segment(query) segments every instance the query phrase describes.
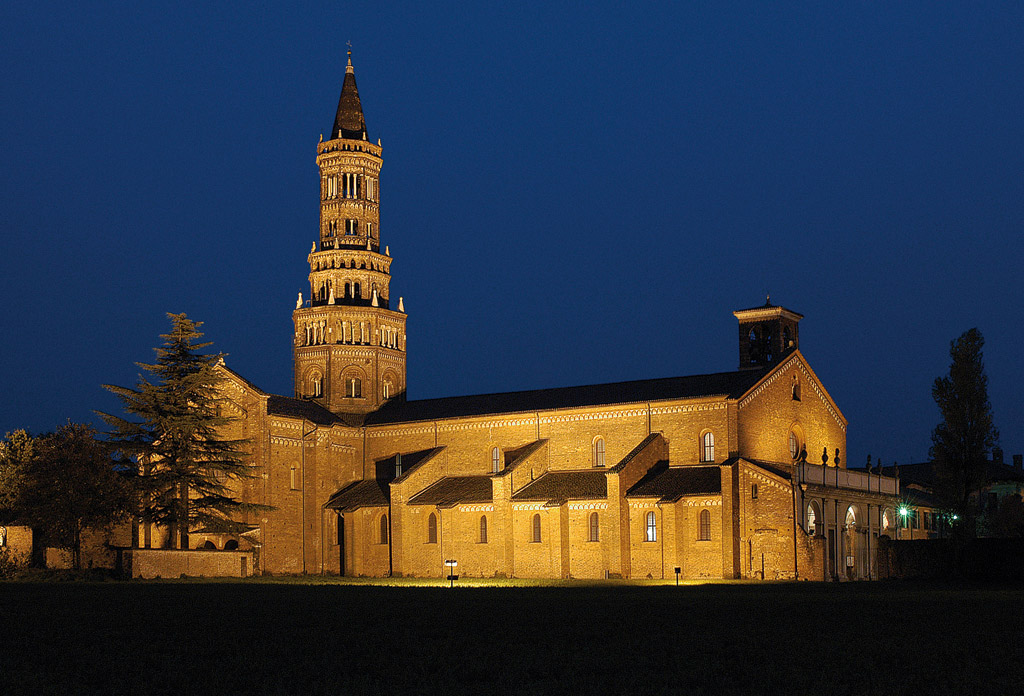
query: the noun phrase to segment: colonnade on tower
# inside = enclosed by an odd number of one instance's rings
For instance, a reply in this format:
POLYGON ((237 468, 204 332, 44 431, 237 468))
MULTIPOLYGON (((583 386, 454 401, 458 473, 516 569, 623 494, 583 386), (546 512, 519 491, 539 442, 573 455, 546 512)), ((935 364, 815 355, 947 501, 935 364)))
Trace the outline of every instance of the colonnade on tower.
POLYGON ((367 413, 380 407, 386 400, 404 395, 406 378, 406 317, 401 297, 393 303, 390 291, 390 248, 381 246, 379 203, 382 144, 369 140, 350 53, 336 115, 327 139, 318 143, 316 160, 320 176, 320 232, 307 257, 310 266, 308 298, 299 297, 294 313, 294 380, 296 397, 314 400, 336 413, 367 413))

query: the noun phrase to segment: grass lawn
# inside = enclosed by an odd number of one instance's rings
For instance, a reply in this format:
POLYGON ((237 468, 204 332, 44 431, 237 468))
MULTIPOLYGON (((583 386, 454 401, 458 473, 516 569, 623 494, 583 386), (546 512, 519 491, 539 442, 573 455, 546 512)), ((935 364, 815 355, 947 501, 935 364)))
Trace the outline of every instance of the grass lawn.
POLYGON ((510 693, 851 694, 1016 694, 1024 687, 1024 588, 956 587, 901 584, 733 584, 682 586, 626 583, 437 587, 409 581, 386 585, 274 579, 232 582, 0 583, 0 694, 196 694, 510 693))

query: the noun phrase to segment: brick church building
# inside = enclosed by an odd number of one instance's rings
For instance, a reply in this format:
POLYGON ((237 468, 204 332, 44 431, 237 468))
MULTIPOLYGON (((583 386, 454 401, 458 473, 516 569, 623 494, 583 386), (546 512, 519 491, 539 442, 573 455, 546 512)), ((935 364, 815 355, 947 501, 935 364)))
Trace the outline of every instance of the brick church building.
POLYGON ((739 365, 737 371, 605 384, 412 401, 406 399, 406 316, 403 300, 390 294, 391 257, 379 223, 382 147, 369 137, 350 57, 331 131, 316 147, 320 179, 320 227, 309 255, 309 293, 294 308, 294 396, 270 395, 223 366, 225 410, 236 418, 228 435, 249 439, 259 476, 239 485, 242 498, 274 507, 249 521, 252 531, 239 537, 192 535, 194 546, 255 549, 258 572, 437 577, 447 574, 445 560, 455 560, 462 576, 572 578, 751 578, 852 579, 872 577, 876 540, 892 526, 896 479, 845 469, 847 421, 800 351, 799 313, 771 303, 737 311, 739 365))

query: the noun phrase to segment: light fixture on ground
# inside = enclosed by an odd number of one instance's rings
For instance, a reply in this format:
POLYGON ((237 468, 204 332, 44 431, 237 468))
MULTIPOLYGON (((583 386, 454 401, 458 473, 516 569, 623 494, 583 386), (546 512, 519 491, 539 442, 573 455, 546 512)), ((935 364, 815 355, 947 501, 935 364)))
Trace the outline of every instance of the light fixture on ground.
POLYGON ((450 582, 450 587, 454 587, 454 581, 458 579, 458 575, 454 572, 458 564, 457 560, 451 559, 444 561, 444 565, 448 568, 448 574, 447 578, 450 582))

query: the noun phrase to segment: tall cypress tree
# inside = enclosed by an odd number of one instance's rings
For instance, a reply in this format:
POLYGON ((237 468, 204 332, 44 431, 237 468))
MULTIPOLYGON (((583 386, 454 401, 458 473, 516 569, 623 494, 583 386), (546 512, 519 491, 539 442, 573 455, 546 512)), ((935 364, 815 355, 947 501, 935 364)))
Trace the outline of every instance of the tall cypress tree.
POLYGON ((101 417, 112 427, 111 442, 137 463, 142 522, 168 526, 180 549, 188 548, 189 530, 217 533, 240 533, 251 528, 237 519, 242 514, 266 507, 242 501, 233 496, 228 483, 255 476, 244 449, 245 440, 222 439, 217 431, 231 421, 219 413, 217 388, 221 378, 216 369, 222 354, 199 352, 213 344, 196 342, 204 335, 197 330, 203 323, 191 320, 184 314, 168 313, 173 330, 162 336, 163 346, 156 348, 156 364, 136 363, 151 376, 141 377, 136 388, 103 385, 122 399, 126 412, 133 420, 101 412, 101 417))
POLYGON ((951 343, 950 354, 952 360, 948 376, 937 378, 932 389, 933 397, 940 410, 943 420, 934 429, 930 454, 936 470, 938 491, 962 522, 954 528, 962 536, 974 536, 977 504, 974 496, 986 483, 987 454, 998 440, 987 390, 988 379, 985 373, 982 350, 984 345, 983 335, 975 328, 971 328, 951 343))

